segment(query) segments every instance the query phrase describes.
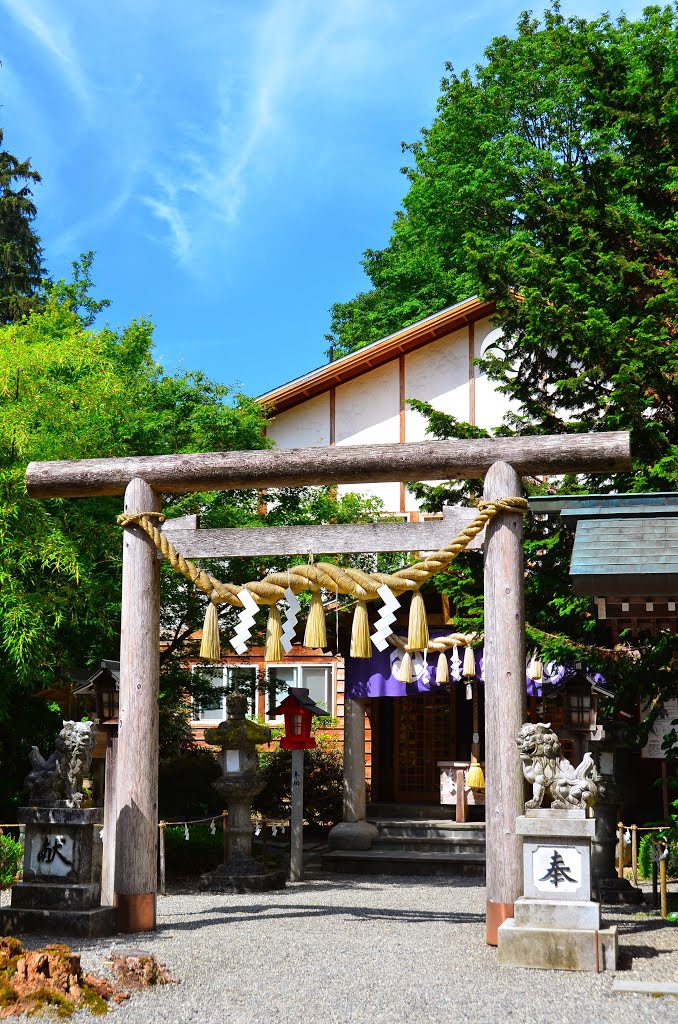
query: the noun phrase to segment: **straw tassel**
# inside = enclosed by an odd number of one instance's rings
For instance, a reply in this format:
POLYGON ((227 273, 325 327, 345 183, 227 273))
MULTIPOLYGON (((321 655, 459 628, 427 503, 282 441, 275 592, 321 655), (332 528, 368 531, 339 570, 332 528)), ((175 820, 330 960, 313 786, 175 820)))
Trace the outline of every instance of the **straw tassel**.
POLYGON ((447 658, 445 652, 440 652, 437 663, 435 681, 440 684, 449 683, 449 668, 447 658))
POLYGON ((465 649, 462 675, 467 678, 471 678, 475 677, 476 673, 475 656, 473 648, 468 645, 465 649))
POLYGON ((467 774, 466 782, 468 787, 474 790, 485 790, 485 781, 483 772, 478 759, 480 752, 479 721, 479 711, 478 684, 475 680, 472 684, 473 692, 472 696, 473 702, 472 714, 473 722, 473 734, 471 752, 471 764, 467 774))
POLYGON ((308 648, 327 648, 327 642, 325 616, 321 595, 319 591, 313 591, 304 636, 304 646, 308 648))
POLYGON ((371 658, 371 652, 370 629, 366 602, 359 600, 355 607, 353 619, 350 652, 350 656, 354 658, 371 658))
POLYGON ((282 644, 282 624, 280 614, 276 604, 272 604, 269 608, 269 615, 267 620, 265 653, 264 658, 265 662, 274 662, 284 660, 285 653, 282 644))
POLYGON ((211 601, 209 601, 206 612, 203 627, 199 656, 207 660, 216 661, 220 661, 221 657, 220 645, 218 611, 216 605, 211 601))
POLYGON ((412 595, 409 617, 409 621, 408 640, 407 645, 410 650, 418 650, 427 651, 429 641, 429 637, 425 606, 423 596, 419 590, 415 590, 412 595))
POLYGON ((472 753, 471 764, 468 770, 466 781, 469 788, 473 790, 485 790, 485 781, 482 769, 476 757, 472 753))
POLYGON ((537 682, 541 681, 543 677, 543 665, 535 650, 532 655, 531 659, 529 663, 527 672, 528 676, 532 681, 537 682))
POLYGON ((401 683, 407 684, 412 682, 412 659, 409 651, 405 651, 402 657, 398 677, 401 683))

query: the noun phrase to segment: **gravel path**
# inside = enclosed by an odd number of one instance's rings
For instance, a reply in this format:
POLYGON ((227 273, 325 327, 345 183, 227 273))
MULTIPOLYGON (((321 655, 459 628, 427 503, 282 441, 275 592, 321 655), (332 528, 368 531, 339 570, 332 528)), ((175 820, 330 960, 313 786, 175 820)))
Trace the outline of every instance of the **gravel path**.
MULTIPOLYGON (((208 1021, 223 1024, 340 1024, 365 1021, 371 1024, 492 1024, 505 1021, 530 1024, 636 1024, 678 1021, 678 998, 612 992, 613 975, 498 969, 495 951, 484 943, 484 889, 476 880, 377 876, 318 876, 273 893, 242 896, 202 894, 180 890, 158 900, 158 930, 154 933, 72 944, 88 970, 102 972, 102 958, 114 947, 144 949, 163 961, 180 984, 140 992, 110 1013, 111 1024, 208 1021)), ((678 926, 663 924, 654 913, 606 909, 606 922, 620 925, 621 964, 617 976, 626 979, 678 981, 678 926)), ((80 1010, 71 1020, 92 1024, 93 1018, 80 1010)), ((26 943, 34 947, 48 940, 32 935, 26 943)))

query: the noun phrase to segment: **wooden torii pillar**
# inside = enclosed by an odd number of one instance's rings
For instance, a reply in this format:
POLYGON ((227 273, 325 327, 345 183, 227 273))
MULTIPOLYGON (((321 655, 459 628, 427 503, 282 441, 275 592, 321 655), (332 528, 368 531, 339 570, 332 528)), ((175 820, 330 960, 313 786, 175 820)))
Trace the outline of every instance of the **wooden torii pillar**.
MULTIPOLYGON (((572 473, 612 473, 630 468, 630 445, 628 432, 419 442, 398 444, 156 456, 31 463, 26 472, 27 491, 34 498, 124 495, 126 512, 157 511, 161 494, 216 490, 485 477, 485 498, 520 495, 520 476, 572 473)), ((115 889, 121 931, 152 930, 155 926, 156 898, 159 633, 159 581, 157 551, 144 533, 129 527, 123 542, 123 570, 115 889)), ((487 942, 496 943, 496 930, 501 921, 513 914, 513 902, 522 892, 522 862, 514 827, 516 815, 522 810, 522 774, 514 738, 523 720, 525 695, 522 528, 520 516, 501 512, 487 528, 485 567, 485 644, 487 877, 487 942)), ((381 526, 355 527, 355 539, 343 551, 410 550, 426 548, 412 530, 401 537, 396 548, 375 547, 381 526)), ((251 555, 254 541, 275 530, 207 531, 203 534, 239 535, 239 543, 208 545, 202 556, 251 555)), ((290 553, 289 531, 282 527, 270 547, 270 553, 290 553)), ((324 527, 322 551, 332 550, 329 532, 340 527, 324 527)))

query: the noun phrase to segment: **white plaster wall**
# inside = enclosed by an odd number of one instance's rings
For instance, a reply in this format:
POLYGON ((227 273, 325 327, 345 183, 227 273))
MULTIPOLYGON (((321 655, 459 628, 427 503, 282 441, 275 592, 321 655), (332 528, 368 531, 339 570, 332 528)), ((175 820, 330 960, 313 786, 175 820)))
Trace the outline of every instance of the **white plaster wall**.
POLYGON ((267 423, 267 434, 280 448, 292 448, 328 446, 330 442, 330 398, 327 392, 276 415, 267 423))
MULTIPOLYGON (((489 430, 500 425, 506 413, 512 408, 518 407, 510 402, 507 396, 495 390, 494 382, 490 381, 485 374, 477 375, 480 368, 476 367, 475 393, 476 425, 489 430)), ((486 349, 492 346, 501 338, 502 332, 500 328, 495 328, 487 320, 479 322, 487 326, 482 332, 476 325, 475 342, 475 357, 479 358, 485 354, 486 349)))
MULTIPOLYGON (((335 444, 364 444, 397 443, 400 438, 400 399, 399 362, 397 358, 335 389, 335 444)), ((405 356, 405 397, 427 401, 435 408, 463 420, 469 419, 469 369, 468 328, 464 327, 405 356)), ((268 424, 268 436, 281 448, 323 446, 330 444, 330 400, 328 392, 275 416, 268 424)), ((504 395, 498 394, 485 375, 478 375, 476 366, 475 389, 475 422, 487 430, 499 425, 510 404, 504 395)), ((356 491, 381 498, 386 512, 400 511, 400 485, 396 483, 341 485, 339 492, 356 491)), ((486 317, 474 324, 474 350, 476 359, 501 334, 486 317)), ((405 421, 405 440, 417 441, 426 439, 424 416, 406 406, 405 421)), ((418 511, 418 502, 406 491, 405 507, 407 511, 418 511)))
MULTIPOLYGON (((400 419, 399 415, 400 393, 398 360, 396 359, 338 387, 335 394, 335 437, 337 445, 396 443, 400 440, 400 419)), ((344 485, 339 492, 355 491, 380 498, 388 511, 397 511, 400 507, 400 487, 398 483, 344 485)))
MULTIPOLYGON (((461 420, 469 420, 469 389, 468 385, 469 369, 468 330, 465 326, 458 331, 409 354, 405 357, 405 398, 427 401, 436 409, 452 415, 461 420)), ((419 441, 427 439, 425 417, 406 405, 406 421, 405 436, 407 441, 419 441)))

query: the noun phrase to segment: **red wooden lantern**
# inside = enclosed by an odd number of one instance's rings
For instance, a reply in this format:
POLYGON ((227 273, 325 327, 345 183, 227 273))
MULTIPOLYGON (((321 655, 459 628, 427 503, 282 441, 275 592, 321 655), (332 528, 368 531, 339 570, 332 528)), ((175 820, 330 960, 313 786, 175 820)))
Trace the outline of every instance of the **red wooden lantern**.
POLYGON ((314 715, 328 717, 328 712, 318 706, 310 699, 308 689, 301 687, 290 687, 287 695, 273 711, 274 714, 283 713, 285 724, 285 735, 280 742, 281 749, 315 749, 317 740, 311 735, 312 719, 314 715))

